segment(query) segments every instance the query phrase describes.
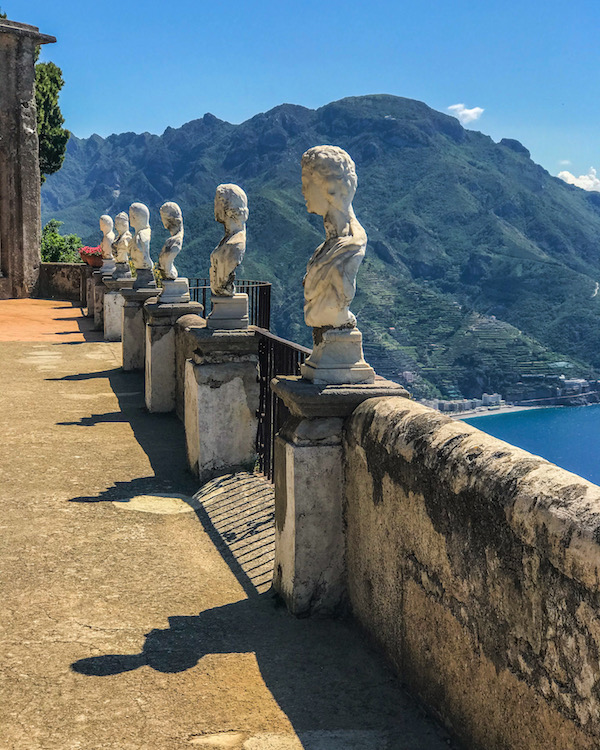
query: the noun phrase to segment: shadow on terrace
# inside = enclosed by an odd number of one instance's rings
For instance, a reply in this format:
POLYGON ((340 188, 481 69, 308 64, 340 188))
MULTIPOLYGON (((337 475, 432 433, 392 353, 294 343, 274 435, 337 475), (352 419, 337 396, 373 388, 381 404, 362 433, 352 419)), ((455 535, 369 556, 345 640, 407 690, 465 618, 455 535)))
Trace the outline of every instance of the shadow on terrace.
POLYGON ((118 483, 96 496, 73 497, 71 503, 124 502, 139 494, 180 493, 188 496, 198 518, 244 590, 246 598, 191 615, 169 615, 167 628, 155 628, 146 634, 142 649, 136 653, 94 655, 74 661, 72 671, 91 678, 115 677, 145 667, 167 675, 186 672, 210 654, 254 654, 265 684, 291 723, 302 747, 319 750, 326 736, 331 748, 377 747, 407 750, 448 748, 448 735, 427 717, 422 709, 407 695, 378 652, 371 648, 351 621, 299 620, 291 617, 269 590, 273 560, 273 502, 271 485, 255 475, 229 475, 212 480, 200 490, 185 466, 185 447, 182 423, 173 415, 148 414, 143 404, 143 376, 116 368, 85 374, 73 374, 56 379, 76 383, 94 378, 106 378, 119 401, 119 410, 58 424, 62 426, 88 428, 103 423, 128 423, 150 462, 154 475, 118 483))

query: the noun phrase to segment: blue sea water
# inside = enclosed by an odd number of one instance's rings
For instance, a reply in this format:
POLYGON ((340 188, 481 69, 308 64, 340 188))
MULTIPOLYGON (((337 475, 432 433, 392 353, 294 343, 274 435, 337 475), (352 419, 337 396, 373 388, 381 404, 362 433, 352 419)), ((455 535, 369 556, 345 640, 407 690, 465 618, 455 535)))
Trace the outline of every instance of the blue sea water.
POLYGON ((581 407, 563 407, 538 409, 471 418, 464 421, 487 433, 544 458, 595 483, 600 485, 600 404, 581 407))

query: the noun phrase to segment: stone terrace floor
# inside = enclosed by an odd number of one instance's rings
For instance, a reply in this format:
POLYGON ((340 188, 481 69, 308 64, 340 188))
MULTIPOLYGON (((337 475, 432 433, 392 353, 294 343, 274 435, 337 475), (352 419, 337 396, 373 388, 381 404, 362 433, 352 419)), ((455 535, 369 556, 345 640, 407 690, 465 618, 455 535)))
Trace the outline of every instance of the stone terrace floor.
POLYGON ((351 622, 293 619, 268 592, 272 560, 272 488, 259 477, 248 474, 222 476, 200 489, 185 468, 183 428, 173 415, 150 415, 143 409, 142 376, 120 371, 120 345, 105 343, 71 303, 42 301, 0 301, 0 655, 0 748, 24 750, 179 750, 192 747, 245 750, 395 750, 438 750, 451 744, 446 735, 407 697, 386 665, 351 622))

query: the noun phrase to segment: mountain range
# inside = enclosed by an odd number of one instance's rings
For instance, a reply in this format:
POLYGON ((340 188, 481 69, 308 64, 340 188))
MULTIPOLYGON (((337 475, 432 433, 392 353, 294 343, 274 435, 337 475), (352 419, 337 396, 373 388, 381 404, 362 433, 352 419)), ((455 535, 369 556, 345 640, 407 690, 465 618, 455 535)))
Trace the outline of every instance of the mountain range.
POLYGON ((300 157, 308 147, 328 143, 344 147, 356 162, 359 186, 353 206, 369 237, 367 255, 359 273, 357 295, 352 306, 364 335, 366 357, 381 374, 397 378, 404 370, 417 374, 412 386, 417 396, 479 396, 484 390, 502 390, 525 375, 538 374, 597 377, 600 362, 600 195, 563 183, 531 160, 528 150, 516 140, 504 139, 497 143, 482 133, 464 129, 456 118, 434 110, 418 101, 384 94, 343 99, 314 110, 286 103, 236 126, 209 114, 160 135, 127 133, 70 140, 63 168, 47 179, 42 189, 44 222, 53 217, 65 222, 62 231, 78 233, 87 244, 99 244, 98 216, 126 210, 132 201, 143 201, 151 209, 155 259, 166 237, 157 209, 167 199, 182 205, 186 232, 184 248, 176 263, 182 275, 208 276, 209 255, 222 234, 213 217, 214 189, 219 182, 237 182, 249 194, 248 250, 239 276, 273 282, 272 329, 280 335, 310 346, 310 335, 302 316, 302 278, 310 255, 323 238, 322 220, 306 213, 300 182, 300 157))

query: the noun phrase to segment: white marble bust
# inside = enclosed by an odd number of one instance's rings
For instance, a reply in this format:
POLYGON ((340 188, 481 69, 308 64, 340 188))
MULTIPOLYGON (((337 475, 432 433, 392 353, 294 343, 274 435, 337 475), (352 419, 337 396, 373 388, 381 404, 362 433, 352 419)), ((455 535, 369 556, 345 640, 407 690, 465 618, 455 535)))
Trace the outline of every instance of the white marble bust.
POLYGON ((113 260, 113 254, 112 247, 115 237, 113 229, 113 219, 108 215, 102 215, 99 220, 99 225, 103 235, 101 246, 102 257, 105 262, 113 260))
POLYGON ((308 212, 323 216, 326 237, 325 242, 316 249, 308 263, 304 283, 304 313, 306 325, 315 328, 354 328, 356 320, 349 307, 355 295, 357 273, 366 251, 367 235, 355 216, 352 203, 357 186, 357 177, 354 163, 348 153, 339 147, 325 145, 311 148, 302 155, 302 188, 308 212))
POLYGON ((174 264, 174 260, 181 250, 183 242, 184 232, 182 212, 178 204, 171 202, 165 202, 160 209, 160 214, 164 227, 170 232, 170 236, 165 243, 162 249, 158 261, 162 279, 176 280, 178 276, 178 272, 174 264))
POLYGON ((151 229, 149 223, 149 209, 144 204, 135 202, 131 205, 129 211, 129 219, 131 224, 135 231, 133 241, 130 247, 130 255, 136 269, 153 269, 153 264, 150 253, 151 229))
POLYGON ((124 264, 128 264, 133 238, 130 231, 129 218, 127 212, 120 212, 115 218, 114 224, 117 234, 117 236, 112 245, 113 254, 117 263, 124 264))
POLYGON ((249 216, 247 197, 245 193, 239 186, 232 184, 222 184, 217 187, 215 196, 214 209, 215 220, 224 225, 224 237, 211 254, 210 281, 212 295, 220 297, 232 297, 235 293, 235 272, 243 259, 246 247, 246 222, 249 216))

